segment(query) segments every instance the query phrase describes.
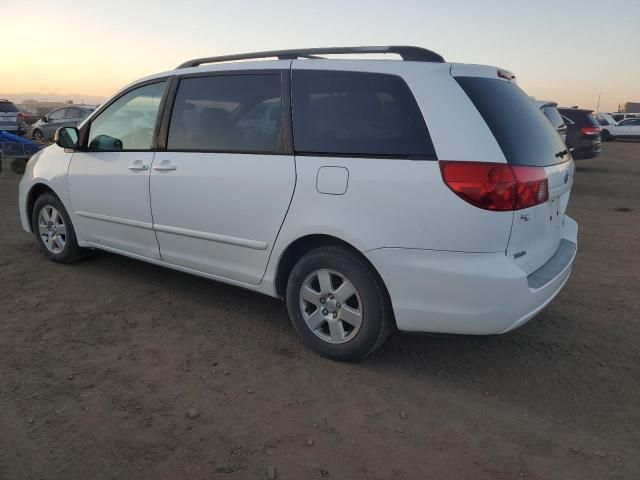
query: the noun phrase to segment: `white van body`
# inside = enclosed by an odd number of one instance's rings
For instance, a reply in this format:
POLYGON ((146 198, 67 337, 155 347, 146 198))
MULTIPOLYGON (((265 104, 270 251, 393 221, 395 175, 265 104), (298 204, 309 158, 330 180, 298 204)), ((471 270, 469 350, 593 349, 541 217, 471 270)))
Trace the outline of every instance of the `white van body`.
MULTIPOLYGON (((565 214, 574 177, 574 164, 556 132, 533 102, 525 115, 529 134, 541 136, 550 147, 535 159, 523 136, 522 152, 496 117, 489 120, 491 103, 482 104, 484 91, 524 96, 513 77, 494 67, 430 61, 362 60, 290 58, 277 60, 211 63, 176 69, 147 77, 124 88, 80 126, 78 147, 71 149, 52 145, 30 159, 20 186, 20 214, 24 231, 35 233, 48 257, 60 262, 48 245, 56 246, 54 229, 34 208, 40 196, 57 196, 80 249, 99 249, 257 291, 275 297, 285 297, 297 263, 320 247, 347 252, 379 282, 381 298, 398 330, 486 335, 503 333, 522 325, 550 302, 568 280, 576 253, 577 224, 565 214), (272 94, 281 91, 282 135, 269 144, 274 122, 242 119, 242 98, 254 98, 232 82, 251 83, 257 74, 254 91, 273 83, 272 94), (171 147, 182 142, 213 142, 191 134, 208 121, 225 129, 240 128, 239 141, 223 148, 171 147), (493 186, 496 203, 461 176, 485 175, 494 181, 495 175, 539 175, 528 183, 507 179, 493 186), (402 125, 418 131, 420 154, 403 150, 402 125), (132 149, 110 135, 93 135, 99 131, 113 131, 117 116, 117 128, 132 129, 132 149), (202 87, 209 79, 219 92, 230 92, 226 100, 203 98, 202 87), (391 86, 389 91, 363 94, 359 81, 391 86), (369 144, 385 149, 397 144, 398 152, 358 153, 356 143, 366 150, 369 144), (123 101, 145 88, 145 107, 135 112, 137 100, 123 101), (519 165, 509 163, 515 153, 538 164, 519 165), (475 188, 473 194, 486 196, 471 201, 466 195, 475 188), (352 110, 361 107, 373 118, 352 110), (258 144, 271 146, 254 152, 258 144)), ((336 308, 333 295, 318 297, 326 319, 307 343, 324 355, 349 360, 370 352, 375 346, 351 348, 367 327, 367 293, 354 282, 360 319, 334 331, 335 322, 352 313, 346 306, 336 308)), ((57 246, 71 242, 68 226, 59 222, 57 246)), ((347 285, 348 276, 335 267, 327 268, 347 285)))

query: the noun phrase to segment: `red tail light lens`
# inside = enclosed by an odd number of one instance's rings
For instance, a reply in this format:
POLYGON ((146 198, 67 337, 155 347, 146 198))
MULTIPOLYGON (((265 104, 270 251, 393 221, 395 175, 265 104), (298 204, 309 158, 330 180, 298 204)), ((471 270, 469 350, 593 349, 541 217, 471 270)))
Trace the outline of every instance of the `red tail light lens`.
POLYGON ((601 133, 601 129, 598 127, 584 127, 580 129, 584 135, 593 136, 597 135, 601 133))
POLYGON ((17 122, 21 123, 24 122, 25 117, 24 114, 25 113, 19 112, 16 114, 17 122))
POLYGON ((543 167, 519 166, 499 163, 440 161, 440 168, 444 182, 451 190, 466 201, 480 208, 493 211, 509 211, 527 208, 544 203, 548 200, 548 181, 543 167))

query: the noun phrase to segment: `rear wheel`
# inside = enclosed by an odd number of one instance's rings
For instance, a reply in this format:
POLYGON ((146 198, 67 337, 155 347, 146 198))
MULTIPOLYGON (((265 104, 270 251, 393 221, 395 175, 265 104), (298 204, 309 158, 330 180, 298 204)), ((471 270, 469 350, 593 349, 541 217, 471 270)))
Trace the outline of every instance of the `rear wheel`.
POLYGON ((78 246, 74 228, 68 214, 61 201, 51 191, 43 194, 35 201, 32 213, 32 229, 43 252, 51 261, 62 263, 73 263, 85 257, 88 252, 78 246))
POLYGON ((392 313, 384 287, 374 271, 364 260, 345 248, 336 246, 317 248, 308 253, 299 260, 290 274, 287 287, 287 306, 293 325, 306 344, 322 356, 342 361, 354 361, 365 357, 381 345, 389 335, 392 325, 392 313))

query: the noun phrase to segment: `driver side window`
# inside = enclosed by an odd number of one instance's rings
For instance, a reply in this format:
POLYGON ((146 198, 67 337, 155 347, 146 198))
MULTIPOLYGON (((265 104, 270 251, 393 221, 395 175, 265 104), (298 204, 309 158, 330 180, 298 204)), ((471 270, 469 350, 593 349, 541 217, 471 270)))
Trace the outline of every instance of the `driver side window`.
POLYGON ((91 123, 88 140, 88 148, 94 151, 149 150, 153 147, 153 135, 159 108, 166 84, 166 79, 159 82, 143 86, 126 93, 109 106, 97 117, 91 123))

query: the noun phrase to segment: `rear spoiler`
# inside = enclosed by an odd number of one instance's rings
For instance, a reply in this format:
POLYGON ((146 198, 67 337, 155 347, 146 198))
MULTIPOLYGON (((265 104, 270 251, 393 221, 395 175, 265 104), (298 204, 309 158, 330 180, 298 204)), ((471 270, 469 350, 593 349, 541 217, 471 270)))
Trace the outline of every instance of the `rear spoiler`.
POLYGON ((513 83, 517 83, 515 74, 508 70, 493 66, 470 64, 466 64, 452 63, 451 65, 450 74, 455 77, 479 77, 499 79, 505 80, 513 83))

